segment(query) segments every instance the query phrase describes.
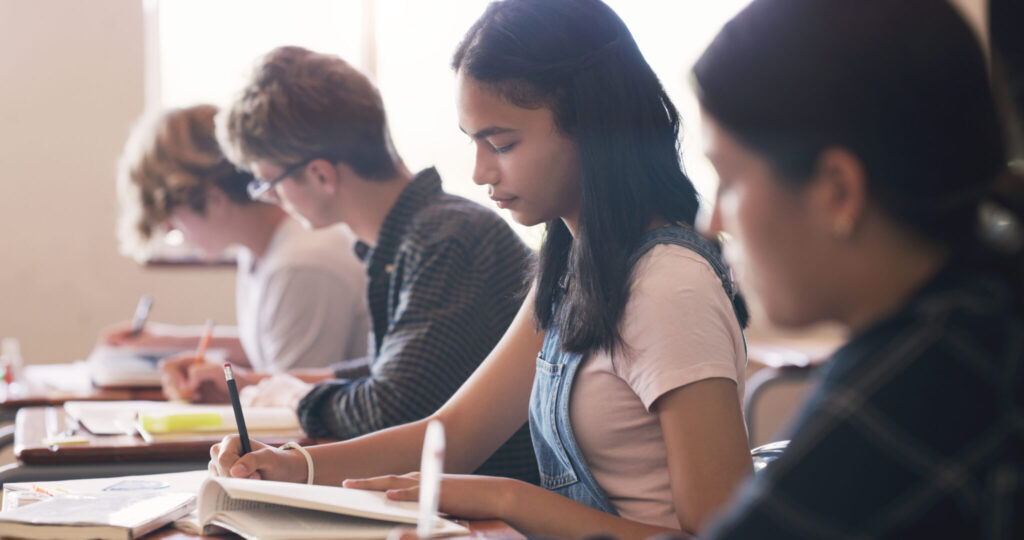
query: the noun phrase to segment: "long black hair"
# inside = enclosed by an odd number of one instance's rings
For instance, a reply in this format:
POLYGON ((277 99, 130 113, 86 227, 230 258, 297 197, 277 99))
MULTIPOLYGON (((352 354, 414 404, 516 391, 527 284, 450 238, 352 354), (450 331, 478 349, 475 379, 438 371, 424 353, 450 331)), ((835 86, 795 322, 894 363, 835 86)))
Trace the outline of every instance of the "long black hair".
POLYGON ((869 195, 896 220, 922 238, 950 249, 952 261, 998 269, 1017 289, 1024 302, 1024 262, 1021 224, 1024 220, 1024 180, 1009 171, 1006 144, 980 44, 962 16, 947 0, 756 0, 724 27, 694 67, 693 74, 702 107, 736 138, 767 158, 785 181, 798 186, 810 182, 821 152, 831 147, 845 147, 861 160, 867 176, 869 195))
POLYGON ((454 54, 452 67, 480 82, 517 107, 530 108, 548 107, 553 113, 557 129, 578 143, 582 191, 578 230, 575 239, 560 218, 549 222, 540 255, 534 313, 541 329, 556 323, 561 330, 561 346, 566 351, 583 352, 598 348, 611 349, 622 343, 617 327, 629 295, 629 254, 655 218, 692 226, 698 207, 698 194, 680 166, 678 147, 679 115, 621 18, 599 0, 505 0, 492 3, 470 29, 454 54), (551 309, 564 284, 566 288, 556 311, 551 309))

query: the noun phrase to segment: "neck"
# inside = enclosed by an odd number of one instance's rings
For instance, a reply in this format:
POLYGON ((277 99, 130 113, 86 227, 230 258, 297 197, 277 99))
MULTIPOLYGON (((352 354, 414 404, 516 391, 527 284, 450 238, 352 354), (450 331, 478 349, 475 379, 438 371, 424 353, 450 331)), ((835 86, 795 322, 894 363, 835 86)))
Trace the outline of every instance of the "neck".
POLYGON ((838 318, 854 332, 859 332, 895 313, 938 273, 948 260, 948 251, 939 247, 915 242, 911 244, 886 244, 877 248, 878 253, 864 254, 859 261, 850 265, 852 276, 844 291, 846 309, 839 312, 838 318))
POLYGON ((412 180, 413 176, 406 167, 399 162, 398 171, 393 177, 386 179, 357 179, 348 183, 349 189, 339 198, 345 207, 341 209, 346 223, 358 239, 371 246, 376 246, 383 223, 387 216, 404 190, 412 180))
POLYGON ((253 203, 243 207, 239 215, 235 237, 236 243, 245 247, 252 253, 255 260, 259 259, 264 255, 277 228, 283 220, 287 218, 286 213, 276 205, 253 203))

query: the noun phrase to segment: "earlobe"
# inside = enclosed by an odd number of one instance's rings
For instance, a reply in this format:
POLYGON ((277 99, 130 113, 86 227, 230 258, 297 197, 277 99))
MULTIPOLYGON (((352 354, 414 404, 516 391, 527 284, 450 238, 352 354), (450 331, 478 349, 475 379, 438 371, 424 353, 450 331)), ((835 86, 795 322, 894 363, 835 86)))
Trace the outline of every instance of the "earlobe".
POLYGON ((337 188, 337 185, 340 180, 336 170, 327 160, 319 159, 310 163, 307 173, 309 180, 314 183, 322 190, 329 194, 334 194, 337 188))
POLYGON ((861 161, 851 152, 843 148, 830 148, 823 151, 819 158, 816 174, 821 207, 827 228, 837 238, 845 240, 851 238, 855 233, 867 206, 868 193, 867 178, 861 161))

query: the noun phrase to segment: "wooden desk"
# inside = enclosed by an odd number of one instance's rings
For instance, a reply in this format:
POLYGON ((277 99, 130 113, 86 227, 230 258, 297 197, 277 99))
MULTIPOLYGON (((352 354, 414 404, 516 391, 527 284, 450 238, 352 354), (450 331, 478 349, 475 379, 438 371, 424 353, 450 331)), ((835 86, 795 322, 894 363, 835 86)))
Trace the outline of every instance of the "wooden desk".
MULTIPOLYGON (((500 520, 462 521, 460 519, 459 523, 466 526, 470 529, 470 535, 457 537, 461 539, 472 540, 494 540, 501 539, 524 540, 525 536, 500 520)), ((197 536, 183 532, 168 526, 143 537, 147 540, 193 540, 200 538, 212 540, 234 538, 240 538, 234 535, 218 536, 197 536)))
POLYGON ((11 413, 23 407, 51 405, 60 405, 67 401, 112 401, 135 400, 165 400, 161 388, 100 388, 86 384, 74 384, 52 387, 48 379, 58 376, 73 381, 88 381, 88 375, 83 363, 26 366, 26 376, 29 380, 15 383, 21 391, 17 392, 6 384, 0 384, 0 413, 11 413))
POLYGON ((61 405, 67 401, 121 401, 134 400, 161 401, 166 399, 161 389, 155 388, 94 388, 87 392, 72 392, 52 391, 40 393, 12 396, 8 394, 6 386, 0 384, 0 409, 15 410, 25 407, 53 405, 61 405))
MULTIPOLYGON (((161 461, 208 461, 210 447, 221 439, 222 435, 184 440, 160 440, 148 443, 136 435, 93 435, 75 423, 71 423, 61 407, 56 407, 57 425, 48 428, 60 432, 71 427, 76 433, 89 439, 89 443, 48 446, 42 442, 48 435, 47 410, 55 407, 28 407, 18 411, 15 420, 14 455, 22 464, 41 465, 106 463, 161 461)), ((263 437, 260 441, 273 445, 281 445, 293 437, 275 439, 263 437)), ((327 442, 308 438, 298 442, 305 445, 327 442)))

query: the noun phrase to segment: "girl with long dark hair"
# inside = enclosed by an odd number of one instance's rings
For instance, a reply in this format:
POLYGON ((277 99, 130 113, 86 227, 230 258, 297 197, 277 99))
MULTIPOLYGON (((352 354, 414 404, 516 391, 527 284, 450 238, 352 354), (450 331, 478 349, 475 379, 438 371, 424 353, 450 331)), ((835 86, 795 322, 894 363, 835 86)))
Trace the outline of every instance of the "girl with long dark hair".
MULTIPOLYGON (((459 126, 476 144, 475 182, 488 187, 492 199, 523 225, 548 223, 537 276, 521 311, 494 352, 453 398, 432 417, 443 421, 449 437, 446 471, 470 472, 525 421, 529 421, 543 486, 481 476, 447 476, 442 487, 441 510, 465 518, 499 518, 528 534, 569 537, 608 531, 632 539, 673 531, 696 532, 752 468, 740 406, 746 359, 742 333, 746 312, 716 248, 692 229, 699 200, 678 159, 679 116, 621 19, 599 0, 507 0, 493 3, 468 32, 452 59, 458 82, 459 126)), ((317 483, 415 470, 427 419, 342 443, 310 448, 317 483)), ((314 473, 299 454, 263 447, 239 459, 237 439, 231 438, 215 448, 213 467, 222 474, 302 481, 314 473)), ((416 500, 418 479, 410 476, 347 480, 344 486, 385 490, 395 499, 416 500)))
POLYGON ((708 154, 721 178, 710 234, 729 233, 727 251, 748 293, 759 297, 772 323, 791 327, 836 320, 849 328, 853 338, 830 359, 825 375, 794 426, 789 448, 750 484, 723 521, 702 538, 1021 538, 1024 531, 1024 270, 1024 180, 1008 171, 1005 143, 982 49, 960 14, 945 0, 756 0, 725 27, 693 69, 704 114, 708 154))

